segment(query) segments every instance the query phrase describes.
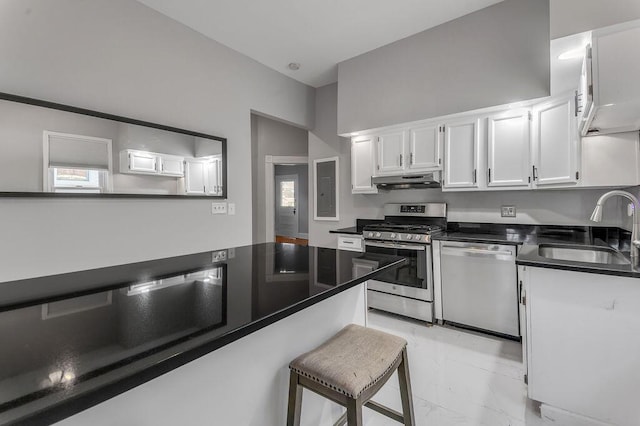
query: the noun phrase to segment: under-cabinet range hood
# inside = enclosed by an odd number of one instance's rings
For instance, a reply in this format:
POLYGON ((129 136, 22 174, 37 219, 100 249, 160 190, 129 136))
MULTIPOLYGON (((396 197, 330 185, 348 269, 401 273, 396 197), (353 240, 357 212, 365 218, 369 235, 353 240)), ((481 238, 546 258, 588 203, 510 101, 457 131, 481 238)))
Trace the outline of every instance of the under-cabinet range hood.
POLYGON ((440 172, 429 172, 413 175, 380 176, 372 177, 372 183, 377 186, 379 190, 409 189, 432 188, 441 188, 440 176, 440 172))

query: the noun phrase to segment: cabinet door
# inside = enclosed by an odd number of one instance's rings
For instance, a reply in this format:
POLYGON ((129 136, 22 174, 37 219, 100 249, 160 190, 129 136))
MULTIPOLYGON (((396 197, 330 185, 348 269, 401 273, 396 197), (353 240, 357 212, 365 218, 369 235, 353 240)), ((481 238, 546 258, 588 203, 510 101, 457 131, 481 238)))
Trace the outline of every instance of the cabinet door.
POLYGON ((133 172, 144 173, 150 173, 154 174, 158 172, 158 165, 157 156, 151 153, 139 152, 131 151, 128 153, 129 161, 129 170, 133 172))
POLYGON ((406 132, 401 131, 388 133, 378 136, 378 161, 377 174, 394 174, 403 171, 405 166, 406 158, 404 146, 405 146, 406 132))
POLYGON ((377 188, 372 184, 371 180, 374 173, 374 136, 353 137, 351 144, 351 171, 352 193, 377 193, 377 188))
POLYGON ((469 119, 471 120, 462 121, 445 125, 444 139, 445 153, 444 184, 445 188, 474 188, 478 187, 478 170, 479 158, 478 154, 479 148, 479 119, 469 119))
POLYGON ((160 157, 160 174, 168 176, 177 176, 179 177, 184 176, 184 158, 175 156, 168 156, 164 155, 160 157))
POLYGON ((201 161, 187 161, 185 163, 185 191, 187 194, 191 194, 206 195, 206 169, 205 171, 206 163, 201 161))
POLYGON ((415 171, 422 170, 438 170, 442 168, 441 161, 441 126, 437 125, 430 125, 422 127, 416 128, 409 130, 409 159, 408 168, 415 171))
POLYGON ((555 99, 537 106, 533 110, 533 133, 534 137, 533 148, 533 159, 532 178, 536 186, 567 184, 576 184, 579 175, 578 162, 578 141, 575 102, 575 94, 555 99))
POLYGON ((517 110, 497 115, 487 118, 488 133, 488 160, 487 181, 489 187, 528 187, 530 183, 530 131, 529 110, 517 110))
POLYGON ((220 167, 221 161, 217 158, 205 163, 205 168, 204 168, 206 183, 206 193, 209 195, 221 195, 222 192, 220 167))

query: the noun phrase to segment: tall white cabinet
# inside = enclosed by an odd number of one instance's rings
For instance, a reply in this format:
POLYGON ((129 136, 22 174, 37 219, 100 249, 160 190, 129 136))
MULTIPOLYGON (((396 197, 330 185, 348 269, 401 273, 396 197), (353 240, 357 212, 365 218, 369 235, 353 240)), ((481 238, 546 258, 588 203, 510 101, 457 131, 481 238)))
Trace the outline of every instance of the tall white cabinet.
POLYGON ((354 137, 351 142, 351 171, 352 193, 377 193, 377 187, 372 184, 372 177, 375 173, 375 144, 376 138, 372 135, 366 136, 354 137))
POLYGON ((474 117, 469 119, 451 123, 444 125, 444 149, 445 153, 444 184, 445 188, 478 188, 478 179, 480 139, 479 129, 480 123, 479 119, 474 117))
POLYGON ((536 187, 557 185, 575 184, 579 178, 579 140, 577 128, 576 94, 553 98, 533 108, 533 153, 532 178, 536 187))

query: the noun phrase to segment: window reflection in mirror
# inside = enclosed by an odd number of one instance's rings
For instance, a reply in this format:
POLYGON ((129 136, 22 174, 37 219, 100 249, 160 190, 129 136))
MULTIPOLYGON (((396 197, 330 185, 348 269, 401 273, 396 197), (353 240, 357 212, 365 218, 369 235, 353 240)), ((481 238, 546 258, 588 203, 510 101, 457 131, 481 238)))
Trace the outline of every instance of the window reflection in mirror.
POLYGON ((226 162, 224 155, 224 139, 179 129, 168 130, 157 128, 163 126, 62 106, 71 110, 97 114, 99 117, 48 107, 46 102, 36 101, 39 105, 0 99, 0 192, 54 192, 58 193, 174 195, 225 197, 226 162))

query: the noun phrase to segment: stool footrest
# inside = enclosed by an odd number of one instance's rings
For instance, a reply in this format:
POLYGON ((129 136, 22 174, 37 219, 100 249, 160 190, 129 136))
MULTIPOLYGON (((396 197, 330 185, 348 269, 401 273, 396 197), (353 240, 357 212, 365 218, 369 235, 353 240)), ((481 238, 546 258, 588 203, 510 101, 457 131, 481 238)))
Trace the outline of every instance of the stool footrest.
POLYGON ((369 401, 364 404, 364 406, 373 410, 394 420, 400 423, 404 423, 404 418, 403 414, 378 403, 373 401, 369 401))

